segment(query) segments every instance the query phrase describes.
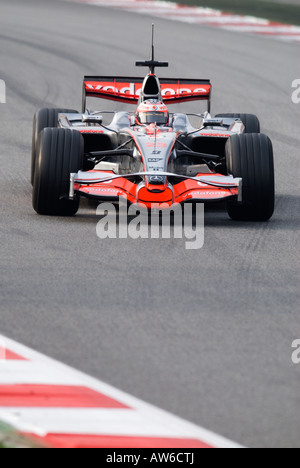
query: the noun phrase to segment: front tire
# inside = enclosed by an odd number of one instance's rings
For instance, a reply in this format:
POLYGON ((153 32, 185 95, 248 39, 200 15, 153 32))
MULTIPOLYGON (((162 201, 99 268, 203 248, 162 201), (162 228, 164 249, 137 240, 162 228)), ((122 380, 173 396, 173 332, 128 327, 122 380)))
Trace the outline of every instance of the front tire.
POLYGON ((220 114, 216 115, 216 118, 227 118, 238 119, 242 121, 245 127, 245 133, 260 133, 260 124, 259 120, 257 116, 253 114, 246 114, 232 113, 229 113, 225 114, 220 114))
POLYGON ((75 110, 65 109, 47 108, 43 108, 38 110, 34 116, 33 122, 32 145, 31 171, 31 183, 33 186, 34 178, 35 168, 38 151, 39 135, 42 130, 46 128, 57 128, 58 122, 58 118, 59 114, 68 113, 79 113, 75 110))
POLYGON ((84 143, 82 135, 79 132, 68 129, 55 129, 47 128, 42 131, 39 142, 39 151, 34 179, 33 192, 33 208, 39 214, 43 215, 66 216, 72 216, 76 214, 79 208, 79 196, 73 200, 68 200, 70 185, 70 173, 76 173, 82 169, 83 163, 84 143))
POLYGON ((228 214, 233 220, 242 221, 266 221, 270 219, 274 211, 275 192, 274 171, 273 150, 271 141, 266 135, 260 134, 242 134, 231 136, 228 140, 225 147, 227 168, 229 174, 243 179, 243 199, 242 203, 235 201, 228 202, 227 207, 228 214))

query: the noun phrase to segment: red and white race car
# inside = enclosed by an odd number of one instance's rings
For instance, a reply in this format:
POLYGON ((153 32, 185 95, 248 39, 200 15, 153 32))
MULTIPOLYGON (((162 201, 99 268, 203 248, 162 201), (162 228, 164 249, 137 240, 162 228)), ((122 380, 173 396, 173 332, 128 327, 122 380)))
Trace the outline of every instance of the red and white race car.
POLYGON ((210 116, 211 86, 210 80, 194 79, 159 79, 155 73, 155 67, 168 67, 168 63, 154 61, 153 46, 150 61, 137 62, 137 66, 149 66, 149 72, 145 78, 129 77, 84 77, 82 113, 65 109, 41 109, 35 114, 33 129, 32 166, 33 206, 38 214, 69 216, 76 215, 81 197, 116 202, 121 198, 126 198, 130 204, 138 204, 148 207, 170 207, 174 204, 227 201, 228 214, 235 220, 267 221, 274 212, 274 172, 272 143, 268 137, 260 133, 260 125, 257 117, 251 114, 222 114, 214 117, 210 116), (115 112, 109 125, 103 125, 103 113, 89 111, 86 107, 87 97, 94 97, 136 105, 134 112, 115 112), (199 128, 192 127, 188 114, 169 113, 169 105, 190 101, 207 101, 207 111, 198 115, 200 122, 199 128))

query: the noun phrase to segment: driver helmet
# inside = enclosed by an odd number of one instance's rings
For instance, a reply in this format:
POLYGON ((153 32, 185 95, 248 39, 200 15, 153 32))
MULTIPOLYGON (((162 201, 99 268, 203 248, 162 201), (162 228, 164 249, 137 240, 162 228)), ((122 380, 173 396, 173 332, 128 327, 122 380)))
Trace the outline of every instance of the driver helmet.
POLYGON ((141 103, 138 108, 136 114, 136 120, 139 125, 149 125, 154 123, 158 125, 168 125, 169 121, 169 113, 168 109, 164 103, 160 101, 154 100, 148 100, 141 103))

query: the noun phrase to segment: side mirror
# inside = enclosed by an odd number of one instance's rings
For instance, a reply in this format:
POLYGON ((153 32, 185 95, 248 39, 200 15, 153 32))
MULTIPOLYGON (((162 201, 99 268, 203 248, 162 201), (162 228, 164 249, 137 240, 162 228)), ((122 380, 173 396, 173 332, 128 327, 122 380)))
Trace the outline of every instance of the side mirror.
POLYGON ((102 125, 103 121, 103 116, 99 115, 88 115, 84 114, 82 117, 82 122, 89 124, 97 124, 102 125))

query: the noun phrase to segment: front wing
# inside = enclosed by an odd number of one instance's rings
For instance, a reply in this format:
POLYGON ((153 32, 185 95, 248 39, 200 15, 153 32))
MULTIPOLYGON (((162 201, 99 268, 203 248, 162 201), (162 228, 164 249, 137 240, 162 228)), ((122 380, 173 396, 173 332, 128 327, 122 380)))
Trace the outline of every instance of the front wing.
POLYGON ((169 208, 175 203, 179 204, 196 201, 204 203, 222 201, 225 199, 234 198, 242 202, 242 179, 216 174, 200 174, 196 177, 190 177, 166 172, 166 173, 147 172, 134 174, 120 175, 116 175, 112 172, 91 171, 87 172, 80 171, 76 174, 70 174, 70 189, 69 198, 73 200, 76 195, 80 195, 89 198, 95 198, 101 201, 116 201, 120 198, 126 198, 131 204, 139 204, 146 205, 149 209, 154 205, 164 205, 169 208), (172 184, 168 181, 163 188, 152 186, 152 190, 148 189, 144 181, 138 183, 134 180, 138 177, 159 177, 176 180, 176 184, 172 184))

